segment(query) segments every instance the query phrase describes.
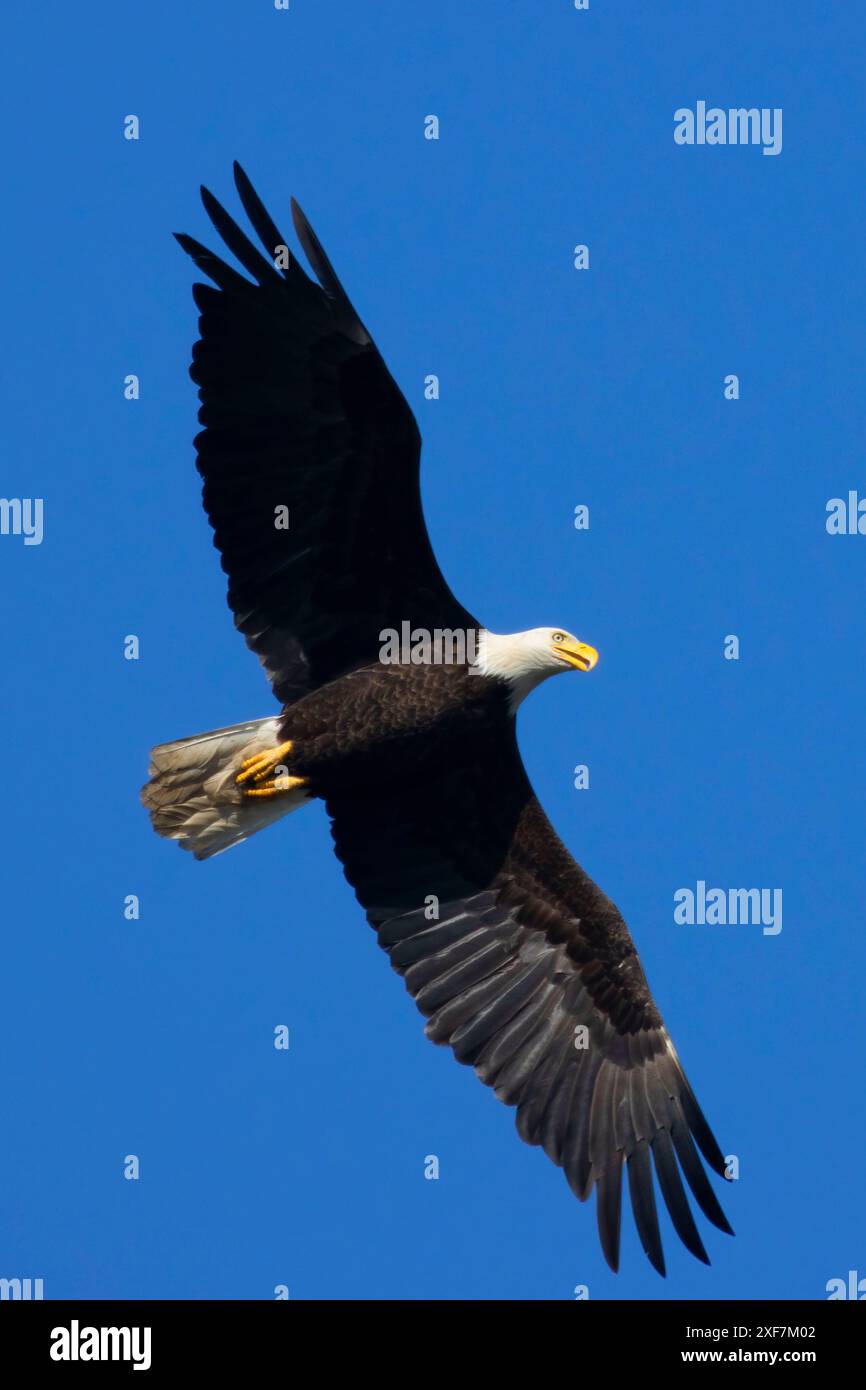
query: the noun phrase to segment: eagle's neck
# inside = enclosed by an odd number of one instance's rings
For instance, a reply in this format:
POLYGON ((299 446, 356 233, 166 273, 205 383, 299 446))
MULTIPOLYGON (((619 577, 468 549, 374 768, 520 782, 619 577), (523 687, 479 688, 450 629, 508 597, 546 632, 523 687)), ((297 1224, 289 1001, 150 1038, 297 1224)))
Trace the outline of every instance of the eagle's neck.
POLYGON ((476 665, 483 675, 505 682, 509 688, 509 709, 514 712, 529 693, 548 677, 556 673, 545 653, 540 651, 532 633, 497 634, 483 628, 478 635, 476 665))

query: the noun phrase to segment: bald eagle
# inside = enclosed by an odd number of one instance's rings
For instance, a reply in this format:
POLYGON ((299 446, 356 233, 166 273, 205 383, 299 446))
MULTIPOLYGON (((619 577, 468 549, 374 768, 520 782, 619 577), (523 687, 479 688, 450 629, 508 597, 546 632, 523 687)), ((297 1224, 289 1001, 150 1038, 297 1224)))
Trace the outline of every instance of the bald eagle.
POLYGON ((595 1188, 600 1243, 611 1269, 618 1269, 624 1169, 640 1242, 656 1271, 665 1272, 653 1173, 677 1234, 696 1258, 708 1262, 681 1177, 710 1223, 731 1232, 702 1162, 725 1177, 725 1159, 699 1107, 652 996, 628 929, 616 907, 569 855, 535 797, 518 749, 514 715, 524 696, 550 675, 593 668, 597 652, 563 628, 542 627, 505 636, 486 629, 455 599, 438 566, 424 523, 419 488, 420 435, 415 419, 299 206, 292 201, 293 224, 318 283, 302 270, 241 168, 235 164, 235 186, 264 255, 206 189, 201 194, 213 226, 248 275, 243 275, 186 234, 176 239, 214 285, 194 284, 200 331, 190 371, 201 401, 196 449, 205 506, 228 579, 228 600, 236 625, 263 664, 282 712, 155 747, 142 797, 156 829, 201 860, 216 855, 315 798, 326 804, 338 859, 383 947, 427 1020, 426 1036, 449 1047, 515 1112, 520 1137, 544 1148, 582 1202, 595 1188), (384 636, 405 631, 429 635, 423 648, 385 660, 384 636), (466 637, 455 650, 435 634, 466 637))

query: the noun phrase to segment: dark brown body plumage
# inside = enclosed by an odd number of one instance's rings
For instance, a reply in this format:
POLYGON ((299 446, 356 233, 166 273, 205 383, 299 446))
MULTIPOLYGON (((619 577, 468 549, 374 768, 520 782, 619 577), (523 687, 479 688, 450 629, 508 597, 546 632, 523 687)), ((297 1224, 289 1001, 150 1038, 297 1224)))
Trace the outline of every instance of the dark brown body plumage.
POLYGON ((488 739, 504 739, 514 721, 508 706, 510 691, 504 682, 486 677, 464 664, 386 664, 378 662, 348 674, 312 692, 283 709, 279 736, 296 744, 286 762, 289 771, 309 778, 311 793, 324 797, 352 787, 373 790, 430 774, 448 760, 464 756, 464 747, 488 739))

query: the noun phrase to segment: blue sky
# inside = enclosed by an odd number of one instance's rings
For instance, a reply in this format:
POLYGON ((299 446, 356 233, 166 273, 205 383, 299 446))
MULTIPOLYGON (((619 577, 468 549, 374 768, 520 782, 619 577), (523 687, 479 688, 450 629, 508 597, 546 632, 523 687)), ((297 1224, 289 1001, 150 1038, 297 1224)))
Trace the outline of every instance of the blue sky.
POLYGON ((852 4, 731 0, 725 6, 520 0, 409 6, 401 0, 294 0, 284 14, 265 1, 157 2, 145 8, 48 3, 8 20, 7 116, 2 496, 44 498, 43 544, 0 535, 5 657, 4 922, 0 1000, 6 1043, 0 1105, 0 1276, 43 1277, 46 1297, 268 1298, 284 1283, 293 1298, 569 1298, 580 1283, 596 1298, 822 1298, 827 1280, 866 1266, 859 1156, 863 1152, 862 1052, 865 537, 826 534, 826 501, 866 487, 863 464, 861 139, 866 113, 859 63, 866 20, 852 4), (494 630, 563 624, 602 651, 593 676, 548 683, 522 709, 520 741, 539 796, 570 850, 622 908, 692 1084, 740 1178, 724 1195, 736 1240, 702 1226, 713 1267, 697 1265, 664 1224, 668 1280, 650 1270, 627 1215, 619 1277, 603 1264, 592 1209, 578 1205, 557 1169, 515 1137, 512 1113, 422 1033, 422 1021, 343 882, 320 806, 202 865, 153 835, 137 798, 151 744, 275 709, 257 662, 234 633, 193 467, 196 395, 186 373, 195 329, 191 267, 169 235, 175 229, 214 241, 196 191, 203 181, 235 211, 230 161, 239 157, 279 222, 297 196, 420 420, 427 519, 442 566, 460 598, 494 630), (783 108, 784 149, 675 146, 673 112, 696 103, 783 108), (696 884, 783 889, 783 929, 676 925, 673 893, 696 884), (128 372, 141 376, 141 400, 122 398, 128 372), (140 1181, 123 1179, 124 1155, 140 1156, 140 1181), (422 398, 427 373, 441 377, 440 401, 422 398), (424 1181, 424 1155, 440 1157, 440 1181, 424 1181), (590 270, 572 268, 575 244, 590 246, 590 270), (572 788, 575 764, 590 766, 590 790, 572 788), (140 895, 140 921, 124 920, 125 895, 140 895), (141 117, 140 141, 122 138, 127 114, 141 117), (290 1027, 289 1052, 273 1049, 275 1025, 290 1027), (427 114, 441 119, 439 142, 422 138, 427 114), (140 661, 122 658, 128 633, 140 637, 140 661), (723 659, 726 635, 740 637, 740 661, 723 659), (589 531, 572 526, 576 504, 590 506, 589 531), (740 400, 723 398, 727 374, 740 376, 740 400))

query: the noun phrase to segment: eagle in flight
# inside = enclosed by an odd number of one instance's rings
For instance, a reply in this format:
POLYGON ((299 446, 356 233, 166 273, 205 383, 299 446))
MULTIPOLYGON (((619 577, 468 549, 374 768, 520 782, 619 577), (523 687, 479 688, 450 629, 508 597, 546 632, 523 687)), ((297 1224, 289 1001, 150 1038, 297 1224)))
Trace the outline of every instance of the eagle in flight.
POLYGON ((518 749, 514 715, 524 696, 549 675, 594 667, 598 653, 564 629, 543 627, 504 636, 487 630, 455 599, 437 564, 425 526, 419 488, 420 433, 415 418, 298 205, 292 202, 293 225, 318 282, 305 275, 241 168, 235 164, 236 189, 264 255, 208 191, 202 190, 205 210, 247 277, 186 234, 176 239, 214 285, 194 284, 200 331, 190 371, 201 401, 196 449, 205 506, 228 579, 228 600, 236 625, 265 668, 281 713, 157 746, 142 797, 156 831, 206 860, 317 797, 326 805, 337 855, 377 937, 426 1019, 426 1036, 450 1047, 515 1113, 520 1137, 544 1148, 582 1202, 595 1188, 600 1245, 611 1268, 618 1268, 624 1172, 640 1242, 655 1269, 665 1272, 655 1193, 657 1183, 678 1236, 695 1256, 708 1263, 682 1178, 710 1223, 731 1232, 698 1153, 723 1178, 726 1162, 699 1107, 653 999, 627 926, 613 903, 570 856, 535 797, 518 749), (386 661, 383 637, 406 631, 429 634, 429 645, 386 661))

